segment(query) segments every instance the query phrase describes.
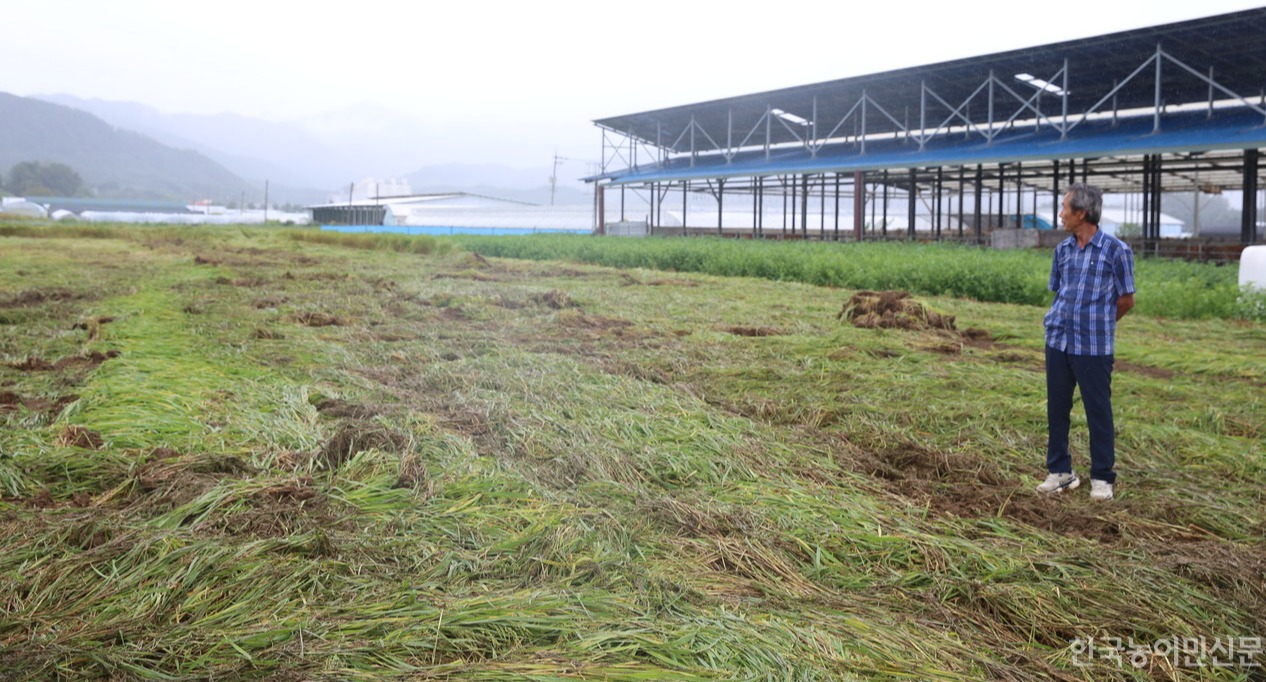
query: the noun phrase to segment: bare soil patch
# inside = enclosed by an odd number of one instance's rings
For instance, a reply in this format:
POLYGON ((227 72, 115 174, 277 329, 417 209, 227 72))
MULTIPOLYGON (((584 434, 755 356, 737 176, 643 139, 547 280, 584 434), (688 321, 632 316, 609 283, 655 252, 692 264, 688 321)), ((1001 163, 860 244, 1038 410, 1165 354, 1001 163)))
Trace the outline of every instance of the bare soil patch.
POLYGON ((6 299, 0 299, 0 308, 26 308, 38 306, 48 302, 56 302, 86 298, 85 294, 64 288, 28 289, 6 299))
POLYGON ((526 297, 504 296, 499 295, 494 297, 492 302, 499 307, 514 310, 530 307, 542 307, 557 310, 580 307, 579 303, 575 302, 566 292, 559 290, 551 290, 546 292, 537 292, 526 297))
POLYGON ((401 454, 409 448, 410 440, 406 435, 370 422, 360 421, 349 421, 344 423, 312 458, 325 468, 334 469, 364 450, 374 449, 401 454))
POLYGON ((1158 542, 1148 547, 1154 562, 1179 576, 1207 587, 1228 601, 1249 606, 1248 612, 1255 615, 1259 627, 1266 626, 1266 545, 1259 543, 1254 545, 1236 544, 1220 540, 1205 540, 1188 543, 1158 542))
POLYGON ((104 441, 100 433, 78 425, 66 425, 58 436, 55 442, 60 446, 97 450, 104 446, 104 441))
POLYGON ((267 284, 266 280, 255 277, 247 277, 234 279, 226 277, 218 277, 213 281, 217 284, 248 288, 256 288, 267 284))
POLYGON ((22 361, 15 363, 5 363, 10 367, 25 372, 48 371, 59 371, 69 369, 91 369, 121 354, 118 350, 111 350, 106 352, 92 351, 83 355, 62 358, 53 363, 35 356, 29 357, 22 361))
POLYGON ((305 326, 314 327, 341 326, 345 323, 335 315, 317 311, 302 311, 291 316, 292 320, 305 326))
POLYGON ((559 290, 551 290, 541 293, 533 294, 530 298, 533 302, 555 310, 559 310, 569 308, 576 308, 580 305, 572 299, 566 292, 559 290))
POLYGON ((368 406, 351 403, 337 398, 325 398, 314 404, 318 412, 326 416, 361 420, 370 419, 386 411, 378 406, 368 406))
POLYGON ((748 337, 762 337, 786 335, 788 332, 779 328, 766 326, 725 326, 720 330, 734 335, 748 337))
POLYGON ((53 364, 41 358, 34 356, 30 356, 22 361, 14 363, 5 363, 11 368, 26 372, 45 371, 50 371, 54 369, 53 364))
POLYGON ((904 444, 868 453, 853 452, 839 460, 843 466, 882 479, 888 488, 939 515, 949 515, 961 518, 1003 518, 1055 533, 1092 539, 1104 543, 1115 543, 1121 541, 1122 529, 1119 523, 1106 515, 1110 508, 1089 506, 1082 500, 1043 496, 1024 487, 1020 482, 993 468, 981 458, 963 453, 936 452, 914 444, 904 444))
MULTIPOLYGON (((231 535, 245 535, 268 538, 282 538, 306 531, 344 527, 349 515, 340 513, 339 506, 313 483, 313 478, 303 477, 294 480, 276 483, 253 493, 244 500, 245 504, 233 513, 211 518, 206 528, 231 535)), ((316 553, 328 554, 333 548, 327 541, 324 548, 316 553)))
POLYGON ((468 269, 460 271, 443 272, 433 275, 431 279, 436 280, 449 279, 466 280, 482 282, 489 282, 500 281, 500 277, 473 269, 468 269))
POLYGON ((588 314, 578 311, 564 311, 557 316, 556 325, 571 330, 583 330, 601 333, 610 333, 618 335, 621 330, 626 330, 634 326, 633 322, 624 319, 588 314))
POLYGON ((691 288, 699 286, 699 283, 691 280, 676 278, 658 278, 646 280, 640 280, 628 273, 621 273, 622 286, 674 286, 678 287, 691 288))
POLYGON ((78 400, 79 396, 71 394, 60 396, 52 400, 38 398, 24 397, 12 391, 0 391, 0 414, 17 411, 20 407, 34 413, 44 413, 50 418, 56 417, 68 405, 78 400))
POLYGON ((1172 379, 1176 374, 1174 371, 1162 368, 1144 365, 1116 359, 1114 370, 1139 374, 1152 378, 1164 380, 1172 379))

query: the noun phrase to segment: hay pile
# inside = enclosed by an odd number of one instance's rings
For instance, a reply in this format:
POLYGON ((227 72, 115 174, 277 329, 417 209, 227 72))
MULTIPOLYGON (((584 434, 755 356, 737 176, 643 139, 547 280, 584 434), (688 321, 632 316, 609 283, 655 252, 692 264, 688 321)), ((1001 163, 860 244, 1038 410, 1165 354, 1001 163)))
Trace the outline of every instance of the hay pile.
POLYGON ((955 330, 955 317, 938 313, 912 297, 908 292, 891 290, 879 292, 865 290, 855 293, 842 308, 837 317, 842 321, 848 321, 858 328, 893 328, 911 330, 940 329, 955 330))

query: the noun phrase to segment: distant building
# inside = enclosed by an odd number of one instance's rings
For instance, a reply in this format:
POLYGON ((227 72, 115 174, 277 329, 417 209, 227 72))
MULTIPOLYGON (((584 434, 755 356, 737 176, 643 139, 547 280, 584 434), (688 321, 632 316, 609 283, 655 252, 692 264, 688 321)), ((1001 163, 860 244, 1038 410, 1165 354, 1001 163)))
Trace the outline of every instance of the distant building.
POLYGON ((398 228, 390 231, 406 231, 408 227, 424 228, 428 231, 442 229, 463 230, 478 229, 591 231, 594 219, 592 207, 586 206, 546 206, 463 192, 454 192, 382 198, 349 202, 338 202, 308 207, 312 222, 324 225, 384 226, 398 228))

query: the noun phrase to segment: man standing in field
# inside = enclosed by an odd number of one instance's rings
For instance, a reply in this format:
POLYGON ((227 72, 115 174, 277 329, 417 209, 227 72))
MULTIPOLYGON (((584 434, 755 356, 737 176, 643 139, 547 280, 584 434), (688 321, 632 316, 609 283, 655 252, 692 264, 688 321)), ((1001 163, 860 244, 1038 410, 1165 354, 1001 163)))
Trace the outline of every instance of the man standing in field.
POLYGON ((1104 501, 1112 499, 1115 480, 1114 426, 1111 404, 1111 381, 1116 323, 1134 306, 1133 252, 1126 244, 1098 229, 1102 206, 1102 190, 1096 186, 1078 183, 1067 188, 1059 215, 1064 231, 1072 235, 1055 248, 1048 288, 1056 294, 1045 319, 1048 430, 1047 468, 1050 475, 1036 489, 1042 493, 1054 494, 1076 489, 1081 481, 1073 471, 1068 445, 1074 386, 1079 387, 1089 426, 1091 469, 1091 499, 1104 501))

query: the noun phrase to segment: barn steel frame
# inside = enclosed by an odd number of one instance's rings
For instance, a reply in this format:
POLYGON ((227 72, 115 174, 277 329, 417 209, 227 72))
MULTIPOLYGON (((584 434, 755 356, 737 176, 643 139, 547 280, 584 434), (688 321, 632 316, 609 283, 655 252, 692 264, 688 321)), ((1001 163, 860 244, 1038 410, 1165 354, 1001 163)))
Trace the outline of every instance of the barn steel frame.
POLYGON ((599 230, 606 221, 608 190, 619 189, 620 220, 629 190, 641 197, 650 230, 665 233, 663 212, 680 198, 682 235, 701 232, 828 239, 860 239, 889 237, 890 208, 905 200, 905 238, 916 235, 916 207, 929 216, 927 228, 935 237, 981 241, 986 230, 1057 218, 1037 215, 1038 196, 1049 192, 1055 206, 1064 183, 1082 178, 1131 197, 1148 245, 1160 239, 1160 196, 1165 192, 1242 190, 1240 243, 1258 242, 1259 152, 1266 138, 1266 7, 1193 20, 959 60, 595 120, 602 133, 602 172, 594 176, 599 230), (687 226, 691 194, 708 193, 717 203, 715 224, 687 226), (725 212, 726 199, 750 209, 750 223, 725 212), (768 225, 769 201, 784 203, 782 224, 768 225), (852 216, 839 213, 850 202, 852 216))

